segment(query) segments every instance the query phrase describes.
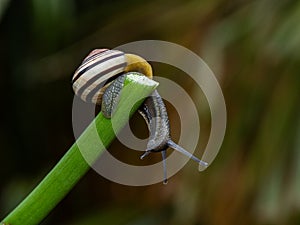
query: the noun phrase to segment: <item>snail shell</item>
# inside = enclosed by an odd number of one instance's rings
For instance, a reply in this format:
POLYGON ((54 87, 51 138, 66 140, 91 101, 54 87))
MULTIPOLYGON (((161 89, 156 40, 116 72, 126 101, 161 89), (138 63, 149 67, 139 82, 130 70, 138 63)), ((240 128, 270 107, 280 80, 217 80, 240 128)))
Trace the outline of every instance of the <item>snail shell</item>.
POLYGON ((99 49, 95 49, 84 59, 79 67, 75 72, 72 81, 73 85, 73 89, 76 95, 80 97, 83 101, 100 105, 101 103, 103 94, 105 90, 110 84, 110 83, 114 78, 122 73, 127 72, 139 72, 152 79, 152 69, 149 63, 142 58, 136 55, 130 54, 126 54, 118 50, 99 49))

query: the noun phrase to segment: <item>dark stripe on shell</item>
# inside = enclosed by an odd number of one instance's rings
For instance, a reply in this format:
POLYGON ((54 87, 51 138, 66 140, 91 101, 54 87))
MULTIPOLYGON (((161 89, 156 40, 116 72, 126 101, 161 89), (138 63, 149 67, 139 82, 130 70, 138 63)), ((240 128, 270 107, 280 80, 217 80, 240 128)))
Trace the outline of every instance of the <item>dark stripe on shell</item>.
MULTIPOLYGON (((97 74, 86 82, 85 84, 81 86, 77 93, 78 96, 81 96, 86 89, 95 82, 102 76, 108 73, 113 72, 113 71, 121 68, 126 66, 128 64, 126 63, 123 63, 116 65, 109 68, 97 74)), ((102 82, 96 86, 93 90, 91 90, 87 97, 89 96, 91 92, 95 93, 100 90, 100 89, 106 81, 104 82, 102 82)), ((115 75, 117 75, 116 73, 115 75)))
MULTIPOLYGON (((107 83, 107 80, 103 82, 98 84, 97 85, 95 88, 90 91, 86 97, 86 101, 89 102, 91 102, 96 93, 107 83)), ((122 67, 124 67, 128 64, 127 63, 118 64, 120 65, 120 67, 116 69, 118 69, 122 67)), ((110 78, 117 76, 121 74, 123 72, 119 72, 115 74, 110 78)), ((112 72, 113 71, 110 71, 106 73, 112 72)))
MULTIPOLYGON (((116 58, 120 56, 124 55, 124 53, 118 53, 120 54, 111 55, 101 60, 97 61, 91 65, 86 67, 87 68, 82 69, 76 76, 75 75, 72 81, 73 83, 81 76, 86 72, 96 66, 102 63, 111 59, 116 58)), ((75 73, 76 75, 76 72, 75 73)))
POLYGON ((96 57, 104 53, 105 52, 106 52, 110 49, 96 49, 98 50, 93 50, 82 62, 82 64, 88 63, 87 62, 92 60, 96 57))

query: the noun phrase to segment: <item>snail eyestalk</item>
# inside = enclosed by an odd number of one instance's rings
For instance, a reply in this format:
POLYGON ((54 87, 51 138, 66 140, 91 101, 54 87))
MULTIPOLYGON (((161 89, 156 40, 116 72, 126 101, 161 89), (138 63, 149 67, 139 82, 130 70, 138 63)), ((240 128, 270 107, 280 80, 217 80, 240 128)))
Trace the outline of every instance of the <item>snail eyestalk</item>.
POLYGON ((168 141, 168 146, 173 149, 185 155, 198 163, 203 166, 206 167, 208 166, 208 163, 199 159, 189 152, 171 140, 168 141))

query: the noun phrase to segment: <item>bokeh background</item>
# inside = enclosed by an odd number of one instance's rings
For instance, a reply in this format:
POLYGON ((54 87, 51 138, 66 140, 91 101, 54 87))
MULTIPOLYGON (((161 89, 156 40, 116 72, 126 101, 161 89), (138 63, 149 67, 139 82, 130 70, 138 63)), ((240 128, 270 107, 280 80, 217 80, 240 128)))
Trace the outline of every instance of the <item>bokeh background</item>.
MULTIPOLYGON (((227 131, 221 151, 214 162, 205 172, 199 173, 194 162, 190 162, 165 185, 159 184, 143 187, 131 187, 110 182, 91 170, 43 222, 42 225, 55 224, 78 225, 108 224, 145 225, 155 224, 228 225, 242 224, 247 225, 300 224, 300 75, 300 2, 296 0, 232 0, 184 0, 149 1, 137 0, 116 1, 78 0, 22 0, 0 0, 0 90, 1 94, 0 127, 0 218, 2 218, 20 202, 57 162, 74 142, 71 119, 73 94, 70 83, 70 79, 75 69, 90 50, 97 47, 113 48, 128 42, 147 39, 155 39, 173 42, 189 48, 204 59, 216 75, 224 92, 228 113, 227 131)), ((199 107, 201 125, 201 135, 196 155, 200 157, 210 130, 210 112, 202 92, 193 81, 177 70, 165 65, 153 64, 155 72, 175 81, 188 91, 199 107)), ((139 152, 130 151, 115 141, 111 147, 113 154, 125 161, 139 156, 139 152)), ((177 112, 168 104, 173 136, 178 140, 180 125, 177 112)), ((137 117, 131 124, 135 133, 142 136, 148 135, 145 124, 137 117)))

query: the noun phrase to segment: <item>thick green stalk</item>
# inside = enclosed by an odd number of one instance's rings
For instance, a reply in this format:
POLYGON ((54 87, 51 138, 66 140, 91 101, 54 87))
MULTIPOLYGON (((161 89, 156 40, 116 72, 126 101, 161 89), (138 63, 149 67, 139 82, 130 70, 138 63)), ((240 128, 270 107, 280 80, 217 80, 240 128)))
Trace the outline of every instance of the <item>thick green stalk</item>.
POLYGON ((128 111, 132 115, 137 109, 142 102, 141 96, 147 96, 157 87, 158 83, 146 78, 141 79, 135 75, 131 75, 126 78, 125 83, 117 109, 113 117, 114 123, 114 131, 112 128, 112 123, 110 119, 106 119, 100 112, 94 120, 83 133, 58 163, 32 192, 3 220, 2 224, 19 225, 35 225, 40 223, 49 213, 69 192, 79 180, 83 177, 90 167, 86 160, 87 155, 89 163, 95 161, 110 144, 115 137, 115 131, 118 132, 128 121, 128 111), (101 146, 95 144, 99 138, 102 140, 103 145, 101 146), (131 109, 132 103, 135 106, 131 109), (83 159, 82 152, 85 157, 83 159))

